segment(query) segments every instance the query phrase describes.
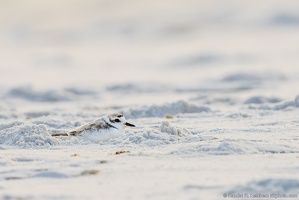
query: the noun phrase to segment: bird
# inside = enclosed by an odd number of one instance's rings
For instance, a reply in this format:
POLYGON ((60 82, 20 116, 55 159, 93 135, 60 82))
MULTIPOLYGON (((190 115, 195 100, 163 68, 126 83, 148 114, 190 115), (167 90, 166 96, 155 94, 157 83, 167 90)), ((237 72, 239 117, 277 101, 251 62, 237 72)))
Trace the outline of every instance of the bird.
POLYGON ((65 133, 52 134, 53 137, 67 136, 69 137, 73 136, 77 136, 85 138, 94 142, 106 141, 107 140, 121 136, 124 132, 124 129, 129 126, 130 127, 134 127, 136 126, 132 124, 128 122, 127 122, 123 114, 118 113, 114 113, 112 114, 106 115, 91 122, 78 128, 75 130, 65 133))

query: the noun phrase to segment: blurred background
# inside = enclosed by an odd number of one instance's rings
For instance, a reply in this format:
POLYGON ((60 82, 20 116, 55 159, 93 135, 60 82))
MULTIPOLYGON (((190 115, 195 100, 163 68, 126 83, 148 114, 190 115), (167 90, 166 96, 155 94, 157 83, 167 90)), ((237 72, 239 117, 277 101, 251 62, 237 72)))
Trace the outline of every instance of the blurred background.
POLYGON ((299 2, 295 0, 284 1, 262 0, 245 1, 231 0, 226 1, 216 0, 153 0, 149 1, 127 0, 55 0, 49 1, 27 0, 23 1, 9 0, 0 0, 0 82, 2 91, 10 88, 25 85, 39 89, 46 88, 56 88, 75 87, 95 89, 113 87, 118 84, 142 84, 159 86, 189 87, 193 88, 199 85, 210 84, 205 80, 219 80, 233 73, 250 73, 275 74, 282 77, 298 78, 299 73, 299 2))

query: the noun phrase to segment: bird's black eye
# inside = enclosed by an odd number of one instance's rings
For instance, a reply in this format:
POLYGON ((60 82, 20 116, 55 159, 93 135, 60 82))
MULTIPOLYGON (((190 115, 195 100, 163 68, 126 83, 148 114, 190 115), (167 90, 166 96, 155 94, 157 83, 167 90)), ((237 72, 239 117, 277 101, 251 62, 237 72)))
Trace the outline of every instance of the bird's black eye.
POLYGON ((120 120, 119 119, 115 119, 115 122, 120 122, 120 120))

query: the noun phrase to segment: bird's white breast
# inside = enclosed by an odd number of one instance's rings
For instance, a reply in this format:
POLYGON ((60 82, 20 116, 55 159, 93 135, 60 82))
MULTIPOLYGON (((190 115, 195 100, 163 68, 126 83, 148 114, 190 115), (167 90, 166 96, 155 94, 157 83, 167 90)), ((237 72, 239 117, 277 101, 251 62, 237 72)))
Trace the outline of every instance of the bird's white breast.
POLYGON ((104 141, 107 140, 121 136, 123 133, 124 132, 117 129, 111 128, 109 129, 104 129, 88 131, 84 131, 81 135, 83 137, 94 142, 104 141))

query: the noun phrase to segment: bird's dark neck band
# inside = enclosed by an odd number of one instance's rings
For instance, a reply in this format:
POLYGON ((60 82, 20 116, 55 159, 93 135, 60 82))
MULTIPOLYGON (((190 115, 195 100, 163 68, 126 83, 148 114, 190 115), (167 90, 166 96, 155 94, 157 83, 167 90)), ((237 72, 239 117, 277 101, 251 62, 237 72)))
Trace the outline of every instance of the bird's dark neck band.
POLYGON ((104 120, 107 125, 112 128, 119 129, 114 126, 110 124, 104 120))
POLYGON ((118 130, 118 128, 114 126, 107 122, 110 121, 108 117, 106 116, 104 116, 103 119, 105 121, 106 125, 112 128, 114 128, 118 130))

